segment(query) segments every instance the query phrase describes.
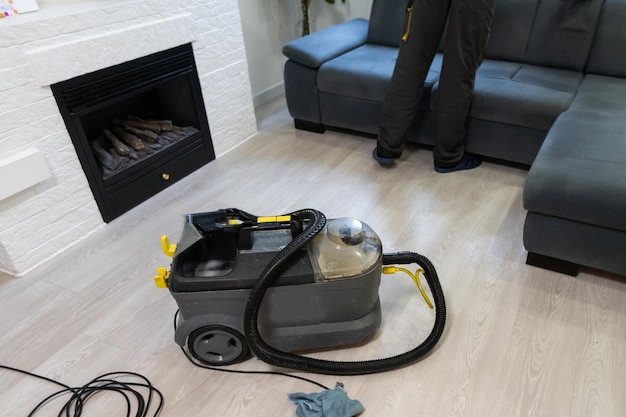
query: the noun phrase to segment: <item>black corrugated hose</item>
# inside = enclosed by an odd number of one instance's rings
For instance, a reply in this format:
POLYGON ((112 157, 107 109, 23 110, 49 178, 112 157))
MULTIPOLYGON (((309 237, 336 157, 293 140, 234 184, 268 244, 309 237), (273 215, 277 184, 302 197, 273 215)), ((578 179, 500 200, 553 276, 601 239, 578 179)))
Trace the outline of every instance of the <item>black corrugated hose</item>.
POLYGON ((383 265, 416 263, 422 267, 433 297, 436 310, 435 322, 431 333, 420 345, 409 351, 392 357, 363 361, 343 362, 323 360, 302 356, 278 350, 268 345, 261 337, 258 327, 258 316, 261 304, 266 291, 278 277, 285 262, 321 231, 326 223, 326 218, 323 213, 313 209, 304 209, 289 214, 295 218, 308 221, 306 228, 283 249, 275 257, 267 266, 252 289, 246 307, 244 318, 244 327, 246 340, 252 352, 261 360, 271 365, 313 373, 329 375, 360 375, 376 373, 392 370, 415 362, 427 355, 439 341, 444 329, 446 318, 446 309, 444 295, 435 268, 427 258, 419 254, 411 252, 398 252, 383 255, 383 265))

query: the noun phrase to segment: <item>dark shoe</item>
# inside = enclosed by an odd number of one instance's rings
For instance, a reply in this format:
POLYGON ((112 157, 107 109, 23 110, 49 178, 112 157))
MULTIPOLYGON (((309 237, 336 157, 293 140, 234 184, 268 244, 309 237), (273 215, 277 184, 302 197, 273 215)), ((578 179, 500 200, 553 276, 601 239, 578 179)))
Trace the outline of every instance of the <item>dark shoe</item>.
POLYGON ((435 162, 435 170, 439 173, 447 173, 464 170, 472 169, 477 167, 481 164, 481 160, 477 157, 469 154, 464 154, 462 159, 457 165, 450 167, 439 167, 435 162))
POLYGON ((374 148, 372 155, 375 160, 382 166, 387 167, 393 166, 397 158, 383 157, 378 155, 377 148, 374 148))

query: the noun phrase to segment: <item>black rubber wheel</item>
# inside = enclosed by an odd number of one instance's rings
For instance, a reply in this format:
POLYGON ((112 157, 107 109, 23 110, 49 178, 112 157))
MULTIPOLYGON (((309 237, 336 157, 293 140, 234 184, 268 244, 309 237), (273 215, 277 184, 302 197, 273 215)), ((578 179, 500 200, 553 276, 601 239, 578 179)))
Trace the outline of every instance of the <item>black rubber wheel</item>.
POLYGON ((212 366, 219 366, 228 365, 240 362, 248 358, 250 352, 246 342, 244 336, 237 331, 225 326, 213 325, 200 328, 191 333, 188 339, 188 348, 193 357, 205 364, 212 366))

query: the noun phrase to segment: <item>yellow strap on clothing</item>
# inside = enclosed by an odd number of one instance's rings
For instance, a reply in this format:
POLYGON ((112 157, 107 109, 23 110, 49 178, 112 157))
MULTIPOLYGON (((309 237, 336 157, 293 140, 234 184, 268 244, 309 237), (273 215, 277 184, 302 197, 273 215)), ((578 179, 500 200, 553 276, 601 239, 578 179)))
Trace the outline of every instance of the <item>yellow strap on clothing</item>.
POLYGON ((408 19, 406 31, 402 37, 402 41, 406 41, 408 37, 410 30, 411 23, 413 10, 413 5, 411 5, 407 10, 408 15, 408 19))

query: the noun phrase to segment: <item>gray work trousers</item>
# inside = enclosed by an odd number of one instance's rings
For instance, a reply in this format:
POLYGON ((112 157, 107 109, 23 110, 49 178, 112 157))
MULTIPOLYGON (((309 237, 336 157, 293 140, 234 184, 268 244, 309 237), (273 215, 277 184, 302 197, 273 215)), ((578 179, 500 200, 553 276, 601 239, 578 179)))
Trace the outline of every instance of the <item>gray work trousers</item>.
POLYGON ((445 168, 455 166, 462 159, 464 152, 465 123, 473 90, 476 70, 481 63, 488 43, 496 0, 414 0, 413 11, 409 16, 407 38, 401 43, 398 56, 388 91, 383 104, 377 148, 380 156, 399 157, 404 146, 406 132, 417 114, 427 75, 440 43, 447 19, 448 25, 442 69, 436 94, 435 109, 435 138, 434 161, 436 165, 445 168))

